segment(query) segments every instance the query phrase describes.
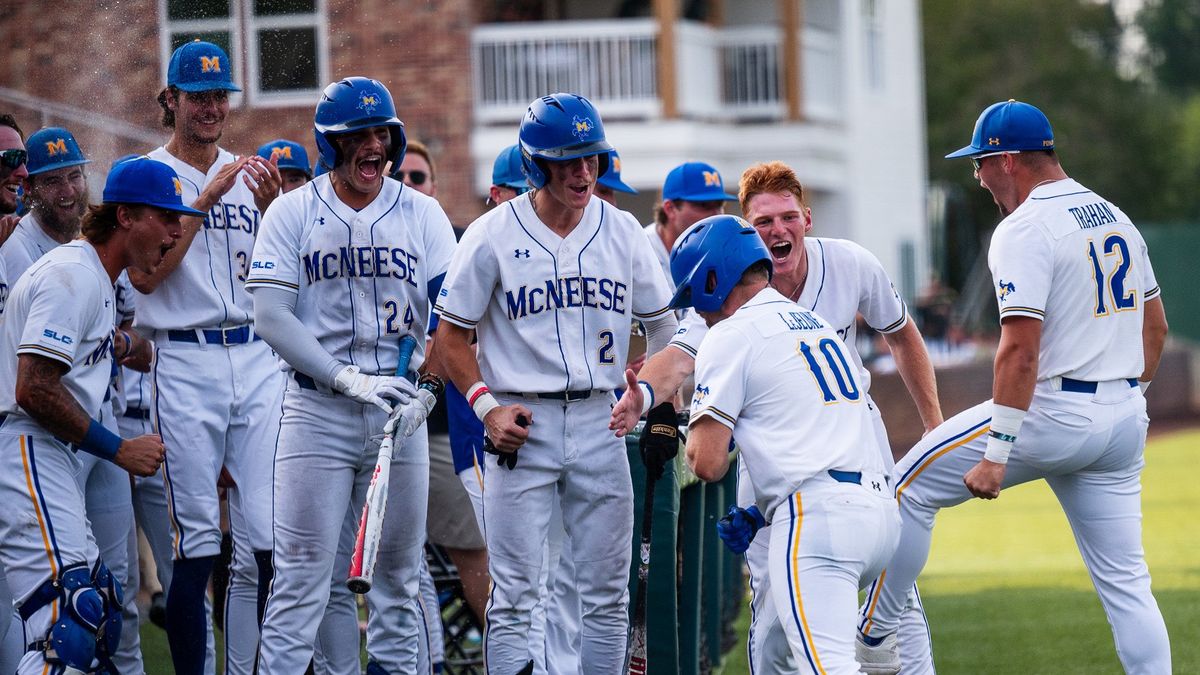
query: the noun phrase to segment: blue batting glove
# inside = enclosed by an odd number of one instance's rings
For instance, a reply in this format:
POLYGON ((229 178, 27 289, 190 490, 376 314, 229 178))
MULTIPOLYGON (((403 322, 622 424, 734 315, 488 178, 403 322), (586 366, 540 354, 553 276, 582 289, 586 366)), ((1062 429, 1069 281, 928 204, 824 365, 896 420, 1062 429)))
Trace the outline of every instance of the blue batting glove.
POLYGON ((736 506, 731 506, 727 514, 719 520, 716 526, 718 535, 730 551, 736 554, 742 554, 747 550, 758 530, 766 525, 766 521, 755 504, 748 509, 743 509, 736 506))

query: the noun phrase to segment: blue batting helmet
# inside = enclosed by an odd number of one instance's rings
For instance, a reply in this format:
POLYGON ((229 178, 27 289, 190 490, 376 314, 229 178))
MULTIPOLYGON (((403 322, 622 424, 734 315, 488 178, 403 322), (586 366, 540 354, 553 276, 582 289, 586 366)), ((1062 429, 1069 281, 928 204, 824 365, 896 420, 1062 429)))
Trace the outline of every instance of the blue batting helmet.
POLYGON ((522 158, 522 168, 531 185, 540 189, 547 181, 547 176, 536 160, 561 161, 594 155, 599 155, 598 175, 603 175, 608 169, 611 146, 606 140, 600 115, 590 101, 576 94, 558 93, 533 100, 520 126, 519 141, 522 158))
POLYGON ((670 270, 677 288, 669 306, 677 309, 691 307, 708 312, 717 311, 737 284, 746 270, 759 261, 771 262, 769 251, 755 229, 745 219, 732 215, 716 215, 698 221, 679 237, 670 253, 670 270))
POLYGON ((391 94, 381 82, 365 77, 350 77, 331 84, 325 88, 315 111, 314 130, 320 161, 329 167, 336 168, 340 162, 339 151, 330 137, 339 134, 379 126, 388 126, 391 132, 390 148, 386 160, 390 160, 394 166, 401 164, 406 146, 406 140, 403 122, 398 118, 391 94))
POLYGON ((30 177, 46 172, 85 164, 90 162, 83 153, 71 132, 62 127, 47 127, 37 131, 28 138, 26 145, 28 151, 26 168, 30 177))

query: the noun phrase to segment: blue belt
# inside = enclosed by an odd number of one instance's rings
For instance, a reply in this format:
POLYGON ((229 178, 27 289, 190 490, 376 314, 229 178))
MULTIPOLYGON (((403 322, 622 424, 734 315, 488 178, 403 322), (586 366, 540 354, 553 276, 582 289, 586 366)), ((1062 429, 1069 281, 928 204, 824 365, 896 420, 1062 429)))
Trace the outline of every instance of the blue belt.
POLYGON ((167 330, 168 339, 172 341, 197 344, 201 343, 201 334, 205 344, 211 344, 227 346, 262 340, 260 336, 253 334, 249 324, 236 327, 217 329, 167 330))
POLYGON ((862 480, 862 472, 855 472, 836 470, 828 470, 828 475, 837 481, 844 483, 861 484, 862 480))
MULTIPOLYGON (((1069 392, 1080 393, 1095 394, 1097 390, 1097 383, 1095 382, 1076 380, 1071 378, 1061 377, 1061 390, 1069 392)), ((1138 386, 1136 378, 1127 378, 1125 381, 1132 387, 1138 386)))
POLYGON ((306 374, 297 371, 293 371, 293 378, 302 389, 311 390, 318 390, 314 379, 306 374))
POLYGON ((128 408, 123 412, 123 417, 128 418, 142 420, 149 420, 151 417, 151 413, 149 410, 140 408, 128 408))

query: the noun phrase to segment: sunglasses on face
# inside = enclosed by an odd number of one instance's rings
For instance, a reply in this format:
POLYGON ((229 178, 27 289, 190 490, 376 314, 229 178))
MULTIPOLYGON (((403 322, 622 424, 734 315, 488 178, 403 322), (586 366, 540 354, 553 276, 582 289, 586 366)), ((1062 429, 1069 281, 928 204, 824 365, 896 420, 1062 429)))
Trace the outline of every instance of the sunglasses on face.
POLYGON ((1008 154, 1020 154, 1020 150, 1012 150, 1010 151, 999 151, 975 156, 971 158, 975 171, 979 171, 981 167, 981 163, 980 160, 984 158, 1008 154))
POLYGON ((7 169, 14 170, 26 163, 28 155, 27 151, 23 149, 10 149, 0 152, 0 165, 7 169))
POLYGON ((406 178, 412 185, 417 186, 423 185, 429 176, 426 172, 417 170, 409 171, 399 170, 393 173, 393 177, 399 181, 404 182, 406 178))

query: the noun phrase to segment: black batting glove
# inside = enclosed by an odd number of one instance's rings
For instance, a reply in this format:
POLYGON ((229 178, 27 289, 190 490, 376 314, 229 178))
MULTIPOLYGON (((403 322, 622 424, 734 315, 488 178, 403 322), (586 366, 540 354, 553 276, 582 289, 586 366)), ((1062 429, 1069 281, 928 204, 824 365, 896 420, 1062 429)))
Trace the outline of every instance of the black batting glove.
POLYGON ((664 402, 654 407, 648 412, 643 432, 639 440, 639 450, 649 478, 657 481, 663 476, 665 465, 676 457, 679 443, 676 412, 670 402, 664 402))
MULTIPOLYGON (((510 452, 505 452, 498 449, 489 438, 485 437, 483 450, 487 453, 497 455, 498 459, 498 465, 511 470, 517 465, 518 455, 517 449, 510 452)), ((530 424, 523 414, 517 417, 517 424, 522 427, 526 427, 530 424)))

